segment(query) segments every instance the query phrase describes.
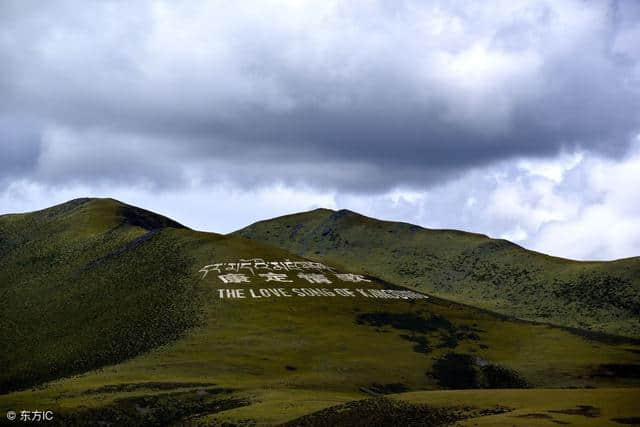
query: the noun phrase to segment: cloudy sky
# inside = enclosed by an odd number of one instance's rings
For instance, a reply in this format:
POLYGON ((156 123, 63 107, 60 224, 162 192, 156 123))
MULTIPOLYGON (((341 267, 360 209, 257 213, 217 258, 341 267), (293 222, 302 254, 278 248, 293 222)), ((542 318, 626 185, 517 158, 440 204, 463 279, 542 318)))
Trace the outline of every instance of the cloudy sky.
POLYGON ((531 249, 577 259, 609 259, 640 255, 640 1, 399 1, 115 1, 90 2, 4 0, 0 2, 0 214, 38 209, 79 196, 108 196, 166 214, 193 228, 226 233, 260 219, 317 207, 346 208, 379 218, 405 221, 433 228, 457 228, 509 239, 531 249))

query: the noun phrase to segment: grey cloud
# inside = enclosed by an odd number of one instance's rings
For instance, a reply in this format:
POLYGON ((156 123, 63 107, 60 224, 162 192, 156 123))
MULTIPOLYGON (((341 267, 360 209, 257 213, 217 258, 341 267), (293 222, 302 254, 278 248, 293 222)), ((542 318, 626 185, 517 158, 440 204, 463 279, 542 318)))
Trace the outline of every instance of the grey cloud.
POLYGON ((203 180, 227 180, 246 185, 276 181, 359 191, 376 191, 397 186, 427 186, 477 166, 517 156, 551 156, 562 150, 583 149, 616 157, 625 152, 631 138, 640 131, 640 68, 638 58, 640 7, 634 2, 531 1, 514 6, 514 2, 383 2, 365 5, 348 2, 296 3, 183 3, 167 2, 33 3, 8 1, 0 5, 0 91, 0 165, 5 175, 49 182, 109 180, 151 182, 159 187, 183 185, 194 168, 203 180))
POLYGON ((34 170, 40 150, 40 136, 37 130, 37 124, 32 121, 23 118, 13 117, 6 115, 0 117, 0 185, 13 176, 21 174, 25 171, 34 170))

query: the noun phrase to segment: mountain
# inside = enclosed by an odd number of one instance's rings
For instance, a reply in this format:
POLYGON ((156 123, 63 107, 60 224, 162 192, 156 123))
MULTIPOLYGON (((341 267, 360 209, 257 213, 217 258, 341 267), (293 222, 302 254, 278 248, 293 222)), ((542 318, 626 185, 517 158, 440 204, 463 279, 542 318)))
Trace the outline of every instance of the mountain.
POLYGON ((233 234, 280 247, 302 256, 339 266, 347 265, 354 271, 375 276, 390 282, 433 295, 523 319, 631 337, 640 338, 640 257, 607 262, 582 262, 553 257, 527 250, 506 240, 489 238, 484 235, 452 230, 432 230, 409 224, 377 220, 346 210, 317 209, 312 211, 280 217, 255 223, 233 234))
MULTIPOLYGON (((554 422, 578 424, 585 419, 600 423, 631 422, 639 415, 636 404, 640 389, 640 340, 527 322, 410 289, 366 274, 357 255, 325 262, 236 235, 195 232, 166 217, 110 199, 77 199, 42 211, 0 216, 0 411, 8 415, 0 423, 15 425, 23 411, 50 410, 51 425, 362 425, 398 423, 405 425, 497 424, 520 425, 554 422)), ((466 239, 485 238, 458 233, 466 239)))

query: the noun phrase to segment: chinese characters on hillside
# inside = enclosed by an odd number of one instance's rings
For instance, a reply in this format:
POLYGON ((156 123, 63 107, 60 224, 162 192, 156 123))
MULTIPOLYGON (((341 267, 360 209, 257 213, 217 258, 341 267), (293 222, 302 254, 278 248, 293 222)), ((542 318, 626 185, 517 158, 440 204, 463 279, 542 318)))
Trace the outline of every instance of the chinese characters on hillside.
POLYGON ((296 281, 312 285, 325 285, 351 283, 368 284, 371 280, 362 275, 350 273, 341 273, 319 262, 303 261, 266 261, 260 257, 250 259, 241 259, 236 262, 225 262, 209 264, 200 269, 202 279, 214 277, 224 285, 242 285, 251 286, 256 283, 274 286, 270 288, 252 289, 234 289, 228 288, 218 289, 218 298, 225 299, 296 297, 336 296, 349 297, 361 296, 366 298, 399 299, 427 299, 427 296, 409 290, 361 289, 314 287, 275 287, 279 286, 295 286, 296 281))
MULTIPOLYGON (((317 273, 305 273, 299 272, 294 277, 300 278, 312 284, 329 284, 333 283, 325 274, 317 273)), ((251 278, 247 275, 243 273, 229 273, 218 275, 218 277, 224 284, 245 283, 251 283, 251 278)), ((265 281, 270 282, 290 283, 293 282, 286 273, 277 273, 269 272, 267 273, 261 273, 257 275, 265 281)), ((345 274, 335 273, 334 276, 338 279, 344 282, 370 282, 370 280, 363 277, 364 276, 349 273, 345 274)))
POLYGON ((346 273, 338 273, 332 268, 321 263, 308 261, 265 261, 259 257, 251 259, 241 259, 236 262, 215 263, 204 266, 200 271, 203 279, 213 272, 225 284, 232 284, 251 283, 253 279, 261 278, 261 281, 287 283, 293 282, 289 276, 302 279, 311 284, 329 284, 333 283, 326 274, 331 274, 334 278, 344 282, 371 282, 361 275, 346 273))

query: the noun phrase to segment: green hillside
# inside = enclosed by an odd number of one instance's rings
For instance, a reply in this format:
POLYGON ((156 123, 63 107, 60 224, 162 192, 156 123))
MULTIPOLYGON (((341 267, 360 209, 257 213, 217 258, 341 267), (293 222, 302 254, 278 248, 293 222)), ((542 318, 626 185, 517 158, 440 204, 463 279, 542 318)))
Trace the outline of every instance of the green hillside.
POLYGON ((557 327, 514 320, 484 310, 421 294, 363 274, 362 259, 345 257, 323 266, 286 250, 236 236, 193 231, 159 215, 109 199, 78 199, 43 211, 0 217, 0 424, 21 425, 4 417, 6 411, 53 410, 53 425, 372 425, 372 421, 401 420, 404 425, 443 425, 498 421, 514 425, 547 425, 550 420, 579 424, 583 420, 606 425, 640 418, 635 402, 640 395, 640 344, 639 340, 576 333, 557 327))
POLYGON ((175 237, 169 232, 184 229, 180 224, 146 211, 107 200, 78 199, 40 212, 0 217, 0 281, 1 285, 0 336, 7 349, 0 356, 0 365, 5 368, 0 375, 0 391, 27 386, 51 379, 120 361, 177 338, 197 323, 195 287, 183 273, 191 267, 193 259, 175 248, 175 237))
POLYGON ((484 235, 451 230, 431 230, 409 224, 376 220, 345 210, 337 211, 319 209, 258 222, 234 233, 241 236, 287 249, 299 255, 340 266, 347 265, 353 270, 375 276, 387 281, 451 300, 480 307, 518 318, 631 337, 640 337, 640 257, 607 262, 581 262, 553 257, 527 250, 506 240, 491 239, 484 235))

